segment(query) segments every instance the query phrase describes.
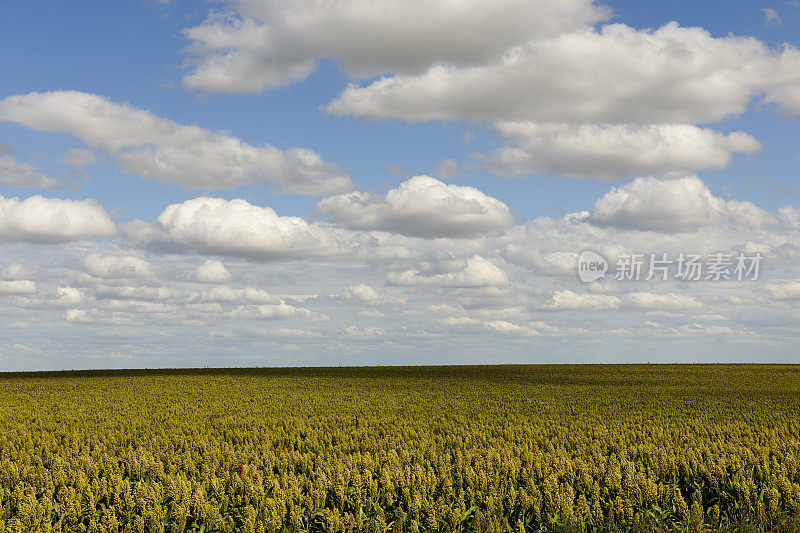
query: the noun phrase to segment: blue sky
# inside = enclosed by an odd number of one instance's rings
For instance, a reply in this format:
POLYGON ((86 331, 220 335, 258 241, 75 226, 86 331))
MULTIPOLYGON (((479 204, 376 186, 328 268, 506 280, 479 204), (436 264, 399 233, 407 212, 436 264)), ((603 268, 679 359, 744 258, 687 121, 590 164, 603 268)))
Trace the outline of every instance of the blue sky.
POLYGON ((0 192, 6 204, 0 211, 0 299, 7 320, 0 369, 103 366, 469 362, 481 351, 486 362, 643 360, 649 352, 671 361, 666 344, 689 347, 688 360, 744 360, 756 345, 766 358, 791 361, 800 290, 796 271, 800 94, 800 6, 795 2, 565 2, 513 1, 488 7, 470 1, 448 4, 449 14, 436 1, 376 12, 392 2, 345 0, 316 8, 308 1, 146 2, 7 2, 0 23, 0 67, 0 192), (578 283, 573 262, 586 246, 604 252, 764 252, 765 273, 757 285, 578 283), (209 281, 198 281, 198 268, 210 261, 209 281), (213 198, 215 208, 190 202, 199 197, 213 198), (610 338, 601 350, 586 339, 610 338), (39 194, 49 201, 25 203, 39 194))

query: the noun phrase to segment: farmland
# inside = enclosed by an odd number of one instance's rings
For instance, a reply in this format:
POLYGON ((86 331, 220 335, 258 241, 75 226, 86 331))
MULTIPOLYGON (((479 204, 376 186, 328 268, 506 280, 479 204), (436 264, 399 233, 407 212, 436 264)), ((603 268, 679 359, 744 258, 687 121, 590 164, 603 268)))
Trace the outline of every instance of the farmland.
POLYGON ((780 365, 688 365, 550 366, 490 366, 126 371, 0 374, 0 531, 251 532, 294 531, 440 532, 453 531, 795 529, 800 517, 800 367, 780 365))

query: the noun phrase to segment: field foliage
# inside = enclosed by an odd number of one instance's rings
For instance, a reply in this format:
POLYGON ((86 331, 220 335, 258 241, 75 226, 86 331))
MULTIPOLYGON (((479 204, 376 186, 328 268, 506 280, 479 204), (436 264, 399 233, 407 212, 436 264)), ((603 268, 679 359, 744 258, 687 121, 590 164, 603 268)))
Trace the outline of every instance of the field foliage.
POLYGON ((800 520, 800 366, 642 366, 542 366, 268 369, 14 374, 0 375, 0 531, 168 532, 173 531, 273 532, 277 531, 374 532, 524 531, 794 529, 800 520))

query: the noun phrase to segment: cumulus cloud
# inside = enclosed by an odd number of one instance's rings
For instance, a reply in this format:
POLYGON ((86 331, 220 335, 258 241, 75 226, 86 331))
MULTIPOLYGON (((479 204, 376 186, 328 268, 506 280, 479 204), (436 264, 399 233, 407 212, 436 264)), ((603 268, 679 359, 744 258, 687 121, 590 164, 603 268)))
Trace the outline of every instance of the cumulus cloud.
POLYGON ((188 49, 191 71, 183 80, 187 87, 207 92, 253 93, 303 80, 316 70, 320 58, 332 59, 352 77, 363 78, 388 72, 417 73, 438 62, 465 66, 496 59, 509 47, 523 44, 533 37, 542 37, 569 31, 606 18, 610 11, 587 0, 566 0, 558 2, 543 0, 507 0, 491 3, 474 0, 416 0, 405 2, 354 0, 321 3, 307 0, 256 2, 249 0, 233 0, 231 12, 213 13, 202 25, 185 30, 185 34, 192 42, 188 49))
POLYGON ((85 272, 97 278, 118 279, 126 279, 143 277, 152 275, 153 273, 151 266, 148 262, 138 257, 128 255, 124 256, 109 255, 103 256, 96 254, 89 254, 82 259, 81 265, 85 272))
POLYGON ((253 146, 238 138, 194 125, 186 126, 125 104, 119 104, 97 95, 73 91, 53 91, 12 96, 0 101, 0 120, 16 122, 34 130, 71 133, 93 148, 101 149, 114 157, 117 165, 123 171, 137 174, 146 179, 175 184, 188 189, 224 189, 259 183, 278 186, 278 192, 306 194, 329 194, 350 190, 352 185, 346 172, 339 166, 325 161, 315 152, 302 148, 294 148, 284 151, 270 145, 253 146))
POLYGON ((404 182, 397 188, 391 190, 384 196, 372 193, 352 192, 325 198, 317 205, 317 211, 331 217, 348 228, 366 230, 380 230, 425 238, 444 237, 469 237, 512 224, 514 220, 507 206, 501 201, 489 196, 474 188, 447 184, 429 176, 416 176, 404 182))
POLYGON ((799 111, 798 103, 784 93, 800 81, 800 56, 795 48, 788 46, 781 51, 772 51, 758 39, 730 36, 715 38, 702 28, 679 26, 673 22, 655 30, 638 30, 622 24, 608 24, 597 30, 591 27, 543 39, 535 39, 521 46, 510 48, 498 61, 466 66, 436 64, 420 75, 386 75, 366 86, 351 85, 324 109, 333 115, 378 118, 397 118, 409 121, 440 119, 453 120, 527 120, 536 122, 603 123, 707 123, 742 113, 753 98, 766 92, 767 100, 782 104, 795 113, 799 111))
POLYGON ((484 322, 484 326, 488 329, 505 334, 525 336, 535 336, 539 335, 539 332, 532 328, 516 324, 503 320, 495 320, 493 321, 488 321, 484 322))
POLYGON ((280 302, 281 303, 266 305, 250 305, 240 306, 230 312, 229 315, 234 318, 265 319, 275 319, 307 318, 312 315, 308 310, 296 307, 280 302))
POLYGON ((337 234, 331 229, 310 223, 299 217, 279 217, 272 208, 255 206, 242 199, 227 200, 220 198, 201 197, 170 205, 159 215, 154 223, 135 221, 126 225, 125 232, 132 243, 164 251, 177 252, 195 251, 202 254, 228 256, 262 260, 301 258, 342 253, 343 247, 337 234))
POLYGON ((480 255, 476 255, 464 260, 452 262, 446 266, 451 271, 439 272, 441 265, 434 265, 426 269, 410 270, 399 272, 389 272, 386 277, 389 283, 396 286, 437 287, 502 287, 509 284, 509 277, 504 271, 480 255))
POLYGON ((680 179, 662 180, 650 177, 636 179, 620 187, 616 187, 596 201, 590 216, 591 223, 600 226, 609 226, 626 229, 672 232, 690 231, 702 227, 729 222, 755 228, 779 225, 778 219, 750 202, 727 201, 713 195, 702 181, 697 176, 689 176, 680 179))
POLYGON ((626 294, 627 304, 634 307, 656 309, 660 310, 683 309, 696 309, 702 307, 702 303, 694 297, 690 295, 670 293, 662 294, 651 292, 635 292, 626 294))
POLYGON ((621 304, 620 298, 614 295, 582 293, 576 293, 570 290, 562 290, 553 292, 551 300, 544 308, 555 310, 609 310, 618 309, 621 304))
POLYGON ((125 325, 133 325, 137 323, 134 316, 130 313, 124 312, 111 312, 95 309, 69 309, 65 312, 64 317, 67 322, 85 324, 125 325))
POLYGON ((800 280, 790 280, 786 281, 777 281, 766 284, 765 287, 766 291, 776 300, 800 300, 800 280))
POLYGON ((20 263, 8 263, 0 272, 0 278, 4 280, 21 280, 30 279, 33 277, 33 273, 20 263))
POLYGON ((540 246, 528 244, 524 245, 509 244, 503 252, 503 257, 514 264, 537 270, 545 275, 562 276, 575 276, 578 259, 578 253, 565 251, 548 251, 541 248, 540 246))
POLYGON ((665 176, 686 174, 687 171, 724 168, 731 163, 733 153, 753 154, 761 150, 761 144, 751 136, 739 131, 726 135, 716 131, 687 124, 664 124, 642 125, 620 124, 541 124, 530 122, 500 122, 495 125, 496 130, 508 140, 505 146, 482 158, 492 172, 504 176, 519 176, 547 174, 583 179, 589 178, 612 181, 635 175, 649 174, 665 176))
POLYGON ((0 197, 0 242, 13 242, 54 243, 89 239, 93 237, 109 237, 115 235, 116 227, 103 208, 91 200, 82 200, 50 199, 37 195, 24 199, 0 197))
POLYGON ((65 286, 67 287, 59 287, 57 291, 57 297, 53 304, 62 307, 74 307, 83 305, 87 302, 87 298, 78 288, 65 286))
POLYGON ((237 289, 221 285, 207 291, 192 293, 187 300, 190 302, 202 302, 233 303, 242 304, 269 305, 283 303, 281 300, 270 295, 267 291, 252 287, 248 287, 237 289))
POLYGON ((194 274, 193 279, 198 282, 205 283, 216 283, 220 284, 229 282, 233 279, 229 271, 221 261, 214 259, 207 259, 202 265, 198 266, 194 274))
POLYGON ((53 179, 40 172, 32 165, 20 162, 10 155, 0 156, 0 184, 17 187, 22 187, 42 189, 53 189, 61 187, 64 183, 60 180, 53 179))
POLYGON ((385 292, 379 291, 367 284, 356 284, 349 286, 339 298, 352 302, 368 305, 386 305, 404 303, 403 299, 388 296, 385 292))
POLYGON ((37 292, 37 286, 36 282, 29 280, 14 280, 10 281, 0 281, 0 294, 5 295, 19 295, 32 294, 37 292))
POLYGON ((342 330, 342 335, 349 338, 368 340, 369 339, 384 337, 386 334, 385 330, 375 327, 368 326, 363 328, 355 325, 351 325, 342 330))

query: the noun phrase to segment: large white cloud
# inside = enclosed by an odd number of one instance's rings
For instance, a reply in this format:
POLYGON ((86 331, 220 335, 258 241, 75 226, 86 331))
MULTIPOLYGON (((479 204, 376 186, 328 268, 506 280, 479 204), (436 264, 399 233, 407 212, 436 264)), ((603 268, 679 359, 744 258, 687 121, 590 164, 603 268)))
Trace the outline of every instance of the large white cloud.
POLYGON ((300 147, 283 151, 271 145, 254 146, 238 138, 194 125, 186 126, 125 104, 119 104, 101 96, 73 91, 53 91, 12 96, 0 101, 0 120, 12 121, 38 131, 64 132, 74 134, 91 147, 101 149, 114 156, 117 166, 123 171, 137 174, 149 180, 176 184, 189 189, 223 189, 258 183, 277 185, 278 191, 305 194, 330 194, 351 189, 351 182, 346 172, 339 166, 325 161, 315 152, 300 147))
POLYGON ((343 247, 338 236, 332 229, 312 224, 299 217, 281 217, 272 208, 255 206, 242 199, 227 200, 220 198, 201 197, 168 206, 157 218, 153 224, 135 221, 126 225, 126 232, 130 240, 137 244, 163 250, 177 252, 195 251, 207 255, 231 256, 262 260, 312 257, 342 253, 343 247))
POLYGON ((248 93, 285 85, 307 78, 317 68, 318 58, 334 59, 351 77, 361 78, 389 72, 416 73, 438 62, 467 66, 497 58, 509 47, 523 44, 530 39, 570 31, 605 18, 610 11, 587 0, 565 0, 558 2, 543 0, 505 0, 494 2, 475 0, 415 0, 400 2, 388 0, 340 0, 332 2, 305 0, 263 1, 235 0, 230 3, 235 12, 215 13, 200 26, 187 29, 184 34, 193 42, 188 49, 192 71, 183 79, 186 86, 208 92, 248 93))
POLYGON ((435 65, 420 75, 387 75, 364 87, 352 85, 326 108, 330 114, 377 118, 398 118, 410 121, 438 119, 473 120, 528 120, 537 122, 608 123, 705 123, 742 113, 753 98, 765 92, 767 101, 777 102, 796 114, 800 111, 795 88, 800 81, 800 53, 789 46, 781 52, 772 51, 758 39, 729 36, 715 39, 703 28, 683 27, 670 23, 656 30, 638 30, 622 24, 607 25, 598 30, 589 28, 549 38, 534 40, 522 46, 511 48, 497 61, 469 66, 435 65))
POLYGON ((30 164, 20 162, 10 155, 0 156, 0 184, 18 187, 22 187, 42 189, 54 189, 63 185, 62 181, 51 178, 40 172, 30 164))
POLYGON ((750 202, 727 201, 713 195, 703 182, 696 176, 689 176, 680 179, 664 180, 651 177, 639 178, 620 187, 616 187, 595 202, 589 220, 596 225, 627 229, 672 232, 692 231, 698 228, 730 222, 756 228, 779 225, 778 219, 750 202))
POLYGON ((716 131, 687 124, 664 124, 642 125, 620 124, 542 124, 524 122, 499 122, 495 126, 498 132, 508 139, 505 146, 484 157, 490 171, 503 176, 521 176, 537 174, 547 174, 578 178, 590 178, 611 181, 635 175, 656 175, 667 176, 702 169, 720 169, 729 165, 735 152, 750 154, 758 152, 762 146, 755 138, 742 132, 736 132, 726 135, 716 131))
POLYGON ((385 197, 371 193, 354 192, 325 198, 318 204, 317 211, 330 216, 348 228, 367 230, 381 230, 419 237, 465 237, 478 235, 494 229, 510 225, 514 220, 507 206, 502 202, 472 187, 449 185, 429 176, 415 176, 389 191, 385 197))
POLYGON ((0 197, 0 242, 23 241, 37 243, 54 243, 88 239, 95 237, 109 237, 115 235, 116 227, 102 207, 90 200, 80 200, 52 199, 37 195, 24 199, 0 197))

